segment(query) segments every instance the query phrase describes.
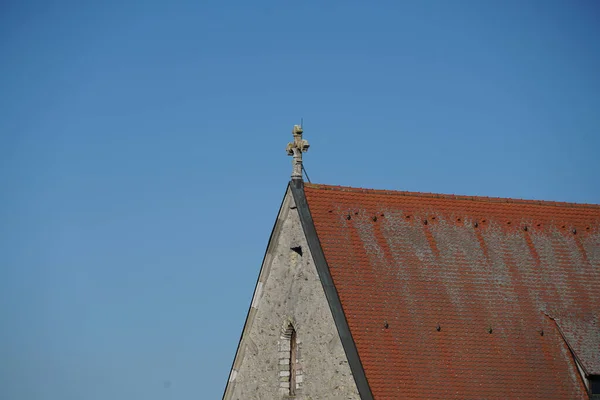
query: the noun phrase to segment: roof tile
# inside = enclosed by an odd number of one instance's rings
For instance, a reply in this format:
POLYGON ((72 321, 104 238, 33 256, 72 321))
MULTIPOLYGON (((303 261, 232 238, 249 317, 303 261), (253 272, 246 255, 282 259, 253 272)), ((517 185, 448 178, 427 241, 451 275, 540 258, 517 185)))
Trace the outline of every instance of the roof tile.
POLYGON ((318 235, 373 394, 378 399, 405 398, 480 398, 493 399, 516 398, 586 398, 585 389, 575 365, 572 350, 590 374, 598 369, 598 315, 600 308, 600 206, 552 202, 386 191, 306 184, 305 192, 318 235))

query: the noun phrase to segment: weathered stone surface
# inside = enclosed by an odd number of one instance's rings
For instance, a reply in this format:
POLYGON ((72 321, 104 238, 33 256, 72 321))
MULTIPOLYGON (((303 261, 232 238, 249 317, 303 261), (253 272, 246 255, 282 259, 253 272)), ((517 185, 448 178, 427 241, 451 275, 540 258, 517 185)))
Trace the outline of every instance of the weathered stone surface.
POLYGON ((276 399, 289 399, 289 342, 285 342, 285 333, 291 323, 296 331, 298 346, 298 372, 296 377, 297 387, 295 399, 360 399, 330 310, 301 226, 300 220, 291 195, 288 190, 262 268, 249 316, 224 398, 229 400, 276 399))

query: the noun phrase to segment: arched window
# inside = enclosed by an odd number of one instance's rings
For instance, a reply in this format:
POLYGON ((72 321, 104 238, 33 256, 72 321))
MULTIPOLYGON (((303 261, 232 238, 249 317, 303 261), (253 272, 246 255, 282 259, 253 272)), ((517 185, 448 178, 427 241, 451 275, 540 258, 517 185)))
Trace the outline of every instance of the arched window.
POLYGON ((297 381, 296 377, 297 371, 297 342, 296 331, 292 326, 292 331, 290 337, 290 353, 289 364, 289 380, 290 384, 289 389, 289 395, 293 397, 296 393, 296 387, 297 381))
POLYGON ((279 374, 280 378, 282 394, 289 396, 296 396, 298 391, 302 384, 302 373, 299 364, 299 343, 296 331, 291 321, 283 331, 282 331, 280 343, 280 370, 279 374))

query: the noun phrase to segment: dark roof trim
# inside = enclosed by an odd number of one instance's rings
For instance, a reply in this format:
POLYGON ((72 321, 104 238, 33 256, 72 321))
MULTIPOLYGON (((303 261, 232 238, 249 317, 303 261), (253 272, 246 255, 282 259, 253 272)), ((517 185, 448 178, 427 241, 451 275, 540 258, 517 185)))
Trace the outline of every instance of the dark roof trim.
POLYGON ((552 324, 558 333, 559 337, 563 340, 563 342, 567 347, 571 356, 572 361, 574 369, 578 372, 579 379, 579 383, 583 391, 589 393, 588 385, 586 383, 587 378, 588 374, 580 360, 564 334, 557 320, 553 317, 544 312, 545 316, 552 321, 552 324))
POLYGON ((290 185, 291 191, 296 204, 302 226, 321 282, 341 340, 351 370, 361 398, 363 400, 373 400, 373 396, 369 385, 345 316, 338 294, 333 282, 328 265, 325 258, 308 205, 304 191, 304 185, 302 180, 291 180, 290 185))

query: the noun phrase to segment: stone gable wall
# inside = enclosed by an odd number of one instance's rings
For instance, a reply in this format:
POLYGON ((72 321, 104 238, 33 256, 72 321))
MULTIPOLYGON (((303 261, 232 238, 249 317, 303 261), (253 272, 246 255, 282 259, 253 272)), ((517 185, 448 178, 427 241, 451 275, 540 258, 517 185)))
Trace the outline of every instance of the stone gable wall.
POLYGON ((226 400, 281 399, 360 399, 328 304, 304 235, 300 220, 291 195, 288 190, 261 272, 252 303, 248 320, 225 395, 226 400), (296 395, 289 397, 289 364, 291 327, 296 331, 297 350, 296 395))

